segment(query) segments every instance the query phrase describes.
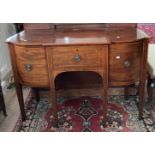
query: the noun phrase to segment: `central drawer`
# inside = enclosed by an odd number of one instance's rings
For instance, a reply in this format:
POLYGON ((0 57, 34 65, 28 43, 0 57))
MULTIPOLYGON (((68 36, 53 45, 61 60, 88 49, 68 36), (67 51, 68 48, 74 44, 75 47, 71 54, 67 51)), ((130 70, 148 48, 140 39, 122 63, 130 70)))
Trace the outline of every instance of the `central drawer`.
POLYGON ((82 66, 97 67, 101 67, 103 64, 104 55, 106 55, 106 46, 72 46, 70 47, 57 47, 53 48, 53 64, 54 68, 70 66, 82 66))

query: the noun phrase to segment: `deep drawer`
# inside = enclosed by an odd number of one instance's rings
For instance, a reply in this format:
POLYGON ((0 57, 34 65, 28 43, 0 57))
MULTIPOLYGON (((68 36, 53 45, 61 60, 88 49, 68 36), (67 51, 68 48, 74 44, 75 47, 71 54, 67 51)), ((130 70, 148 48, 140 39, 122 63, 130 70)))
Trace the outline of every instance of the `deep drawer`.
POLYGON ((138 42, 128 43, 124 43, 112 44, 110 47, 110 81, 115 81, 113 82, 119 81, 124 82, 131 81, 135 82, 134 81, 138 80, 140 72, 141 67, 142 46, 142 42, 140 41, 138 42))
POLYGON ((45 52, 43 48, 38 47, 34 48, 28 47, 22 47, 16 46, 15 49, 17 64, 17 66, 20 78, 23 83, 27 85, 34 86, 39 86, 44 87, 48 86, 48 76, 47 65, 45 52))

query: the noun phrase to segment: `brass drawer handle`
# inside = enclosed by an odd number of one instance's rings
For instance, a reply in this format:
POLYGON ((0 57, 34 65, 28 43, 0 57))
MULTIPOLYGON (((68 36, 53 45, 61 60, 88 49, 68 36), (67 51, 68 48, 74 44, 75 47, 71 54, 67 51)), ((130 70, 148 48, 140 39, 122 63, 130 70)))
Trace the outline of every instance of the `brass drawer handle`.
POLYGON ((81 60, 81 56, 80 55, 76 55, 74 58, 74 59, 76 62, 80 62, 81 60))
POLYGON ((125 68, 126 67, 130 67, 131 66, 131 62, 128 60, 127 59, 124 63, 125 68))
POLYGON ((26 71, 31 71, 32 69, 32 65, 30 64, 25 64, 24 66, 26 71))

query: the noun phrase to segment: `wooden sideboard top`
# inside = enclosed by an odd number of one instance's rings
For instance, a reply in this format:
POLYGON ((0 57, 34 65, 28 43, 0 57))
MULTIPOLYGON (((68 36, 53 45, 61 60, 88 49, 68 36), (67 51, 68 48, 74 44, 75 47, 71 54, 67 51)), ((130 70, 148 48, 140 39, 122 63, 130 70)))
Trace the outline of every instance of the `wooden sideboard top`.
POLYGON ((103 30, 82 30, 74 29, 69 31, 67 30, 60 29, 56 31, 51 30, 47 29, 43 30, 24 31, 19 33, 12 36, 5 41, 8 43, 12 43, 18 45, 44 45, 48 46, 64 45, 68 45, 97 44, 109 44, 115 42, 130 42, 150 37, 142 31, 136 28, 106 28, 103 30))

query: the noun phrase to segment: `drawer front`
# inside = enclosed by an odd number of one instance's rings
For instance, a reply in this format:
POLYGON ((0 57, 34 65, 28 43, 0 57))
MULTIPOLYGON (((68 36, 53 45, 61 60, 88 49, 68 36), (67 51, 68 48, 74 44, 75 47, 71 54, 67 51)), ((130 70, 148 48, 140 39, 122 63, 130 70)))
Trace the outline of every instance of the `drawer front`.
POLYGON ((106 56, 106 50, 107 50, 106 46, 81 46, 77 47, 71 46, 73 47, 57 47, 53 48, 53 64, 54 68, 70 66, 74 67, 77 66, 82 66, 97 67, 101 67, 103 64, 104 53, 106 56))
POLYGON ((28 47, 28 48, 16 46, 15 49, 17 65, 18 70, 20 78, 22 82, 23 83, 30 86, 43 87, 47 87, 48 85, 48 78, 47 65, 45 52, 43 48, 32 48, 28 47))
POLYGON ((115 81, 122 82, 133 82, 138 80, 139 78, 141 66, 142 50, 142 42, 140 41, 138 42, 130 43, 112 44, 110 48, 110 81, 113 82, 117 82, 115 81))

